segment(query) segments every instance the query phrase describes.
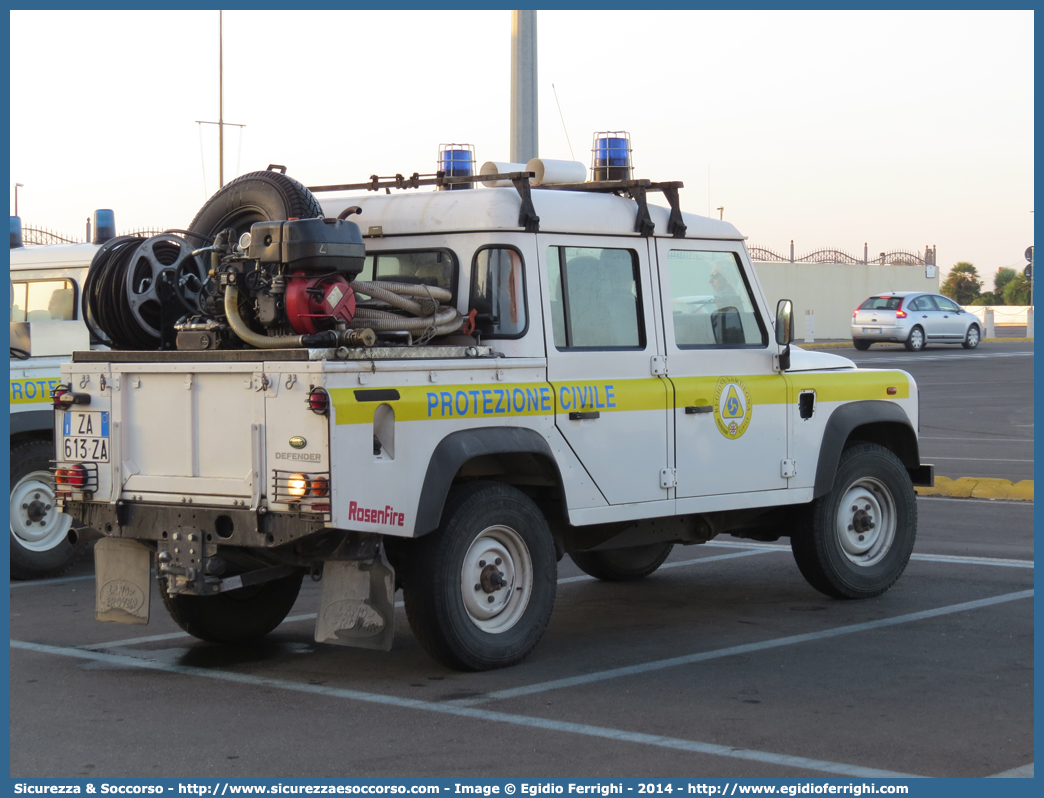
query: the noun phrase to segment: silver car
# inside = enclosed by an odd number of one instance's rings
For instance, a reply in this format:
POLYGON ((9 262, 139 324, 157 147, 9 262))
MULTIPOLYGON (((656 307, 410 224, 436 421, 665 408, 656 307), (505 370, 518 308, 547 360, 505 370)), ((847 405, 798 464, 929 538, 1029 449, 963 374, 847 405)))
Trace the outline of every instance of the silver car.
POLYGON ((866 350, 875 342, 902 342, 908 351, 919 351, 928 343, 960 344, 967 349, 977 348, 981 338, 981 327, 977 318, 964 310, 952 300, 939 294, 915 292, 892 292, 869 297, 854 311, 851 330, 854 345, 857 350, 866 350))

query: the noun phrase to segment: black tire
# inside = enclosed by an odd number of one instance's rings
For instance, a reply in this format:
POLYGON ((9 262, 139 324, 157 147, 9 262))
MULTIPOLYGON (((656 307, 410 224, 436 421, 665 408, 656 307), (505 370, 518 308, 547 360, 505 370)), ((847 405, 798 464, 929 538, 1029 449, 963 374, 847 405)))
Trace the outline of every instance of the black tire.
POLYGON ((923 329, 919 326, 915 326, 904 343, 905 348, 909 351, 913 352, 920 351, 924 348, 926 341, 923 329))
POLYGON ((853 339, 853 344, 855 349, 861 351, 866 351, 871 347, 872 343, 871 341, 862 340, 858 339, 853 339))
POLYGON ((655 572, 666 559, 673 548, 673 543, 657 543, 648 545, 618 549, 570 553, 569 556, 580 569, 589 575, 601 580, 614 582, 639 580, 655 572))
POLYGON ((205 204, 196 215, 188 229, 201 234, 200 240, 209 245, 219 231, 229 227, 235 228, 238 234, 248 232, 252 224, 259 221, 282 220, 293 218, 314 218, 322 215, 322 209, 317 199, 307 188, 297 181, 276 171, 261 171, 242 175, 218 190, 205 204))
POLYGON ((10 465, 11 487, 10 505, 11 519, 10 575, 14 579, 54 578, 66 572, 78 561, 88 544, 75 533, 70 516, 56 512, 53 478, 49 470, 55 455, 53 443, 45 440, 31 440, 12 447, 10 465))
POLYGON ((410 626, 424 649, 439 663, 460 670, 483 670, 511 666, 523 660, 542 638, 554 606, 558 560, 548 524, 534 502, 516 488, 497 482, 474 482, 455 489, 448 498, 439 529, 419 540, 409 555, 412 561, 404 587, 404 603, 410 626), (494 572, 507 582, 498 588, 492 580, 494 572))
POLYGON ((968 349, 976 349, 980 342, 981 334, 977 324, 972 324, 967 331, 965 340, 962 343, 963 348, 968 349))
POLYGON ((838 598, 867 598, 880 595, 899 579, 911 556, 917 529, 917 504, 909 473, 894 453, 878 444, 861 443, 850 446, 842 453, 831 491, 808 505, 804 527, 791 535, 791 548, 800 571, 810 585, 826 595, 838 598))
POLYGON ((164 606, 177 625, 190 635, 205 641, 224 644, 241 644, 253 642, 267 635, 285 619, 296 601, 302 582, 302 574, 297 574, 212 596, 168 596, 165 576, 158 577, 159 592, 164 606))

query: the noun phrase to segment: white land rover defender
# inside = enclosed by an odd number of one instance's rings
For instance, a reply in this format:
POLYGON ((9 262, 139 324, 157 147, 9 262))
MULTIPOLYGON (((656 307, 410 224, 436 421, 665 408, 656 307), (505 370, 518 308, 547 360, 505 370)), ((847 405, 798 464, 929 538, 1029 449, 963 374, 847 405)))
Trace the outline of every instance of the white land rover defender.
POLYGON ((793 350, 790 302, 770 313, 740 233, 729 223, 681 212, 677 184, 634 179, 534 185, 534 169, 481 178, 399 176, 309 190, 273 167, 230 182, 202 208, 185 236, 113 240, 100 249, 91 269, 121 297, 91 306, 93 319, 114 343, 113 351, 75 353, 56 392, 57 480, 65 510, 96 531, 97 619, 142 624, 149 618, 150 564, 155 563, 162 603, 181 628, 204 640, 235 644, 270 633, 292 609, 305 573, 323 581, 314 638, 323 642, 388 650, 392 643, 394 591, 401 586, 410 627, 431 656, 452 668, 483 669, 517 664, 538 644, 553 610, 558 560, 568 554, 584 572, 604 580, 636 580, 655 572, 675 544, 699 544, 723 534, 764 541, 789 538, 799 568, 813 588, 840 599, 877 596, 898 580, 911 554, 918 522, 913 484, 932 484, 933 468, 919 462, 917 386, 903 371, 862 370, 841 356, 793 350), (659 191, 669 208, 646 201, 659 191))

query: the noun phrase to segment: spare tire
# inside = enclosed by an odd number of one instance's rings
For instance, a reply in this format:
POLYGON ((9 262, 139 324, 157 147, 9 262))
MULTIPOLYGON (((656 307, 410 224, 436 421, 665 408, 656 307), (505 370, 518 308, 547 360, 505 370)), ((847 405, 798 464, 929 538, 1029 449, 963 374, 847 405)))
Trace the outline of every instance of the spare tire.
POLYGON ((198 212, 189 227, 190 231, 200 234, 201 245, 211 245, 217 233, 226 228, 233 227, 239 235, 248 231, 254 222, 295 218, 314 218, 324 215, 317 199, 304 185, 280 172, 270 170, 245 174, 228 183, 213 195, 198 212))

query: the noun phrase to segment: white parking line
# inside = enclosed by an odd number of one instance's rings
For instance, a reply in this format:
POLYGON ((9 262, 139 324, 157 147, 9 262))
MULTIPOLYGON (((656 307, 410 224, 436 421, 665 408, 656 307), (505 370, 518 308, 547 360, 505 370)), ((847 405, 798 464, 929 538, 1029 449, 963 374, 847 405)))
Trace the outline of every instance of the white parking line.
POLYGON ((924 611, 802 634, 659 660, 507 689, 456 701, 457 705, 470 706, 495 700, 501 700, 631 676, 712 660, 846 635, 866 631, 894 626, 986 607, 1032 597, 1035 592, 1031 589, 924 611))
POLYGON ((17 588, 35 586, 45 586, 69 583, 78 581, 93 580, 94 574, 85 575, 55 578, 51 579, 34 580, 11 582, 10 585, 11 589, 17 588))
POLYGON ((285 691, 311 694, 484 721, 545 730, 709 755, 759 762, 860 778, 920 778, 920 776, 771 752, 746 749, 624 730, 472 708, 444 702, 429 702, 348 689, 301 683, 246 674, 152 661, 128 656, 11 640, 10 648, 94 661, 120 667, 131 667, 285 691))
POLYGON ((957 354, 949 355, 921 355, 913 354, 904 356, 900 355, 881 357, 854 357, 850 355, 844 355, 859 365, 872 364, 878 362, 914 362, 942 360, 973 359, 1019 357, 1031 357, 1035 354, 1032 350, 1024 352, 1016 352, 961 355, 957 354))
POLYGON ((986 777, 989 778, 1034 778, 1034 762, 1029 764, 986 777))

